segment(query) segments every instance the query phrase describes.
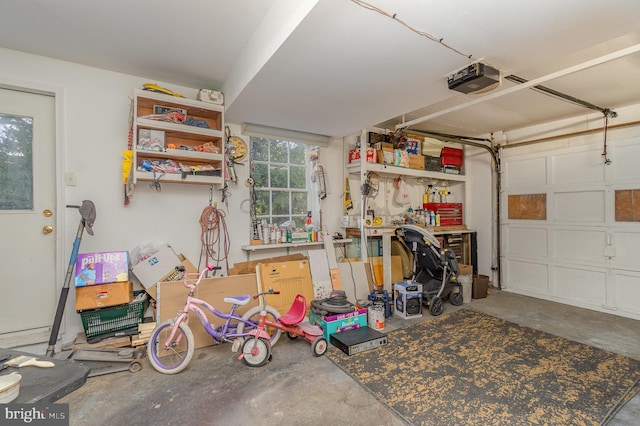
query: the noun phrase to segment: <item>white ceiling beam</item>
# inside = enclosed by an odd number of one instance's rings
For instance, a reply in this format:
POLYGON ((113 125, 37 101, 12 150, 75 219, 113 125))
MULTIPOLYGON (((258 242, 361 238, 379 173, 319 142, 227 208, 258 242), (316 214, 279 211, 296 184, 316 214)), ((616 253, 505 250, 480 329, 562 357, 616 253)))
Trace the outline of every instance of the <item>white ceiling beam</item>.
POLYGON ((254 32, 252 36, 233 66, 229 75, 223 86, 226 108, 230 106, 286 40, 292 34, 302 21, 315 6, 319 0, 302 2, 298 0, 276 0, 273 5, 254 32))
POLYGON ((541 84, 545 82, 577 72, 605 63, 636 53, 640 51, 640 43, 587 61, 546 75, 529 81, 525 83, 480 97, 468 102, 441 110, 409 121, 395 126, 396 129, 405 128, 460 110, 522 90, 541 84))

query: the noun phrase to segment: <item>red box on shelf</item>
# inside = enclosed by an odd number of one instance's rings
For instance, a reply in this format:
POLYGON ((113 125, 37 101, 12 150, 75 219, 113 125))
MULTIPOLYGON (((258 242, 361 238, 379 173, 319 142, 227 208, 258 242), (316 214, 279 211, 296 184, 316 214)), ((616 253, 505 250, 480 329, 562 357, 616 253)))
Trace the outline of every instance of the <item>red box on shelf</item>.
POLYGON ((373 163, 377 163, 377 152, 375 148, 369 147, 371 148, 367 148, 366 153, 366 162, 373 163))
POLYGON ((463 210, 462 203, 424 203, 423 206, 424 210, 434 211, 440 215, 440 225, 443 226, 463 225, 463 210))
POLYGON ((356 148, 349 151, 349 163, 356 163, 360 162, 360 148, 356 148))
POLYGON ((442 166, 454 166, 461 167, 463 163, 463 150, 456 148, 443 147, 441 151, 441 162, 442 166))

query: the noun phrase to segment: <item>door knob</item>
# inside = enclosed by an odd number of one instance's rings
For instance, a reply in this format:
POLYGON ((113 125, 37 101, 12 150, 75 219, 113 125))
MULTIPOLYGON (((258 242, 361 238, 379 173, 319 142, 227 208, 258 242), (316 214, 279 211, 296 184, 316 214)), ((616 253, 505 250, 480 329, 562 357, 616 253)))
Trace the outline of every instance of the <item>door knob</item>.
POLYGON ((44 234, 48 234, 52 232, 53 232, 53 226, 49 225, 47 225, 43 227, 42 230, 44 234))

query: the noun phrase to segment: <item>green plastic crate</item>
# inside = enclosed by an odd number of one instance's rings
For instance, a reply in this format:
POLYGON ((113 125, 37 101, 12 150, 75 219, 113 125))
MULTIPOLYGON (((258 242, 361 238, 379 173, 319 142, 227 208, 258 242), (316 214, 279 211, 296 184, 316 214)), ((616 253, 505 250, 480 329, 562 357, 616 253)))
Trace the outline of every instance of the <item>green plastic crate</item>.
MULTIPOLYGON (((117 306, 84 311, 80 312, 81 317, 85 333, 87 339, 91 339, 104 335, 136 327, 142 322, 147 305, 147 299, 139 301, 117 306)), ((134 298, 139 294, 145 291, 135 291, 134 298)))

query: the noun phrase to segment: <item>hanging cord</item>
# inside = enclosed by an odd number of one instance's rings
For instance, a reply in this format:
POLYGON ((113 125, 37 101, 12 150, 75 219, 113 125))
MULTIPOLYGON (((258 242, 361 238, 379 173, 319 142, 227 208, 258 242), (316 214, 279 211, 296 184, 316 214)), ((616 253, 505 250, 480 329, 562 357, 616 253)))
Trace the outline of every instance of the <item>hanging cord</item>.
MULTIPOLYGON (((207 265, 209 261, 214 262, 219 268, 220 262, 225 261, 226 270, 229 271, 228 257, 230 249, 230 244, 228 231, 225 219, 226 215, 224 211, 217 208, 217 202, 204 208, 200 218, 201 232, 201 251, 200 262, 204 254, 207 265)), ((200 270, 200 263, 198 268, 200 270)))
POLYGON ((431 34, 424 31, 421 31, 413 27, 404 21, 397 17, 397 14, 391 14, 383 10, 364 1, 360 0, 350 0, 354 3, 366 9, 371 10, 388 17, 404 26, 415 33, 441 45, 446 48, 451 50, 456 53, 469 59, 473 59, 473 55, 465 53, 455 48, 444 42, 444 38, 439 38, 431 34))
POLYGON ((609 166, 612 162, 612 160, 608 158, 607 147, 608 124, 609 116, 611 112, 611 111, 607 109, 607 110, 603 111, 605 122, 603 130, 604 138, 603 147, 603 151, 602 155, 604 160, 604 164, 609 166))

